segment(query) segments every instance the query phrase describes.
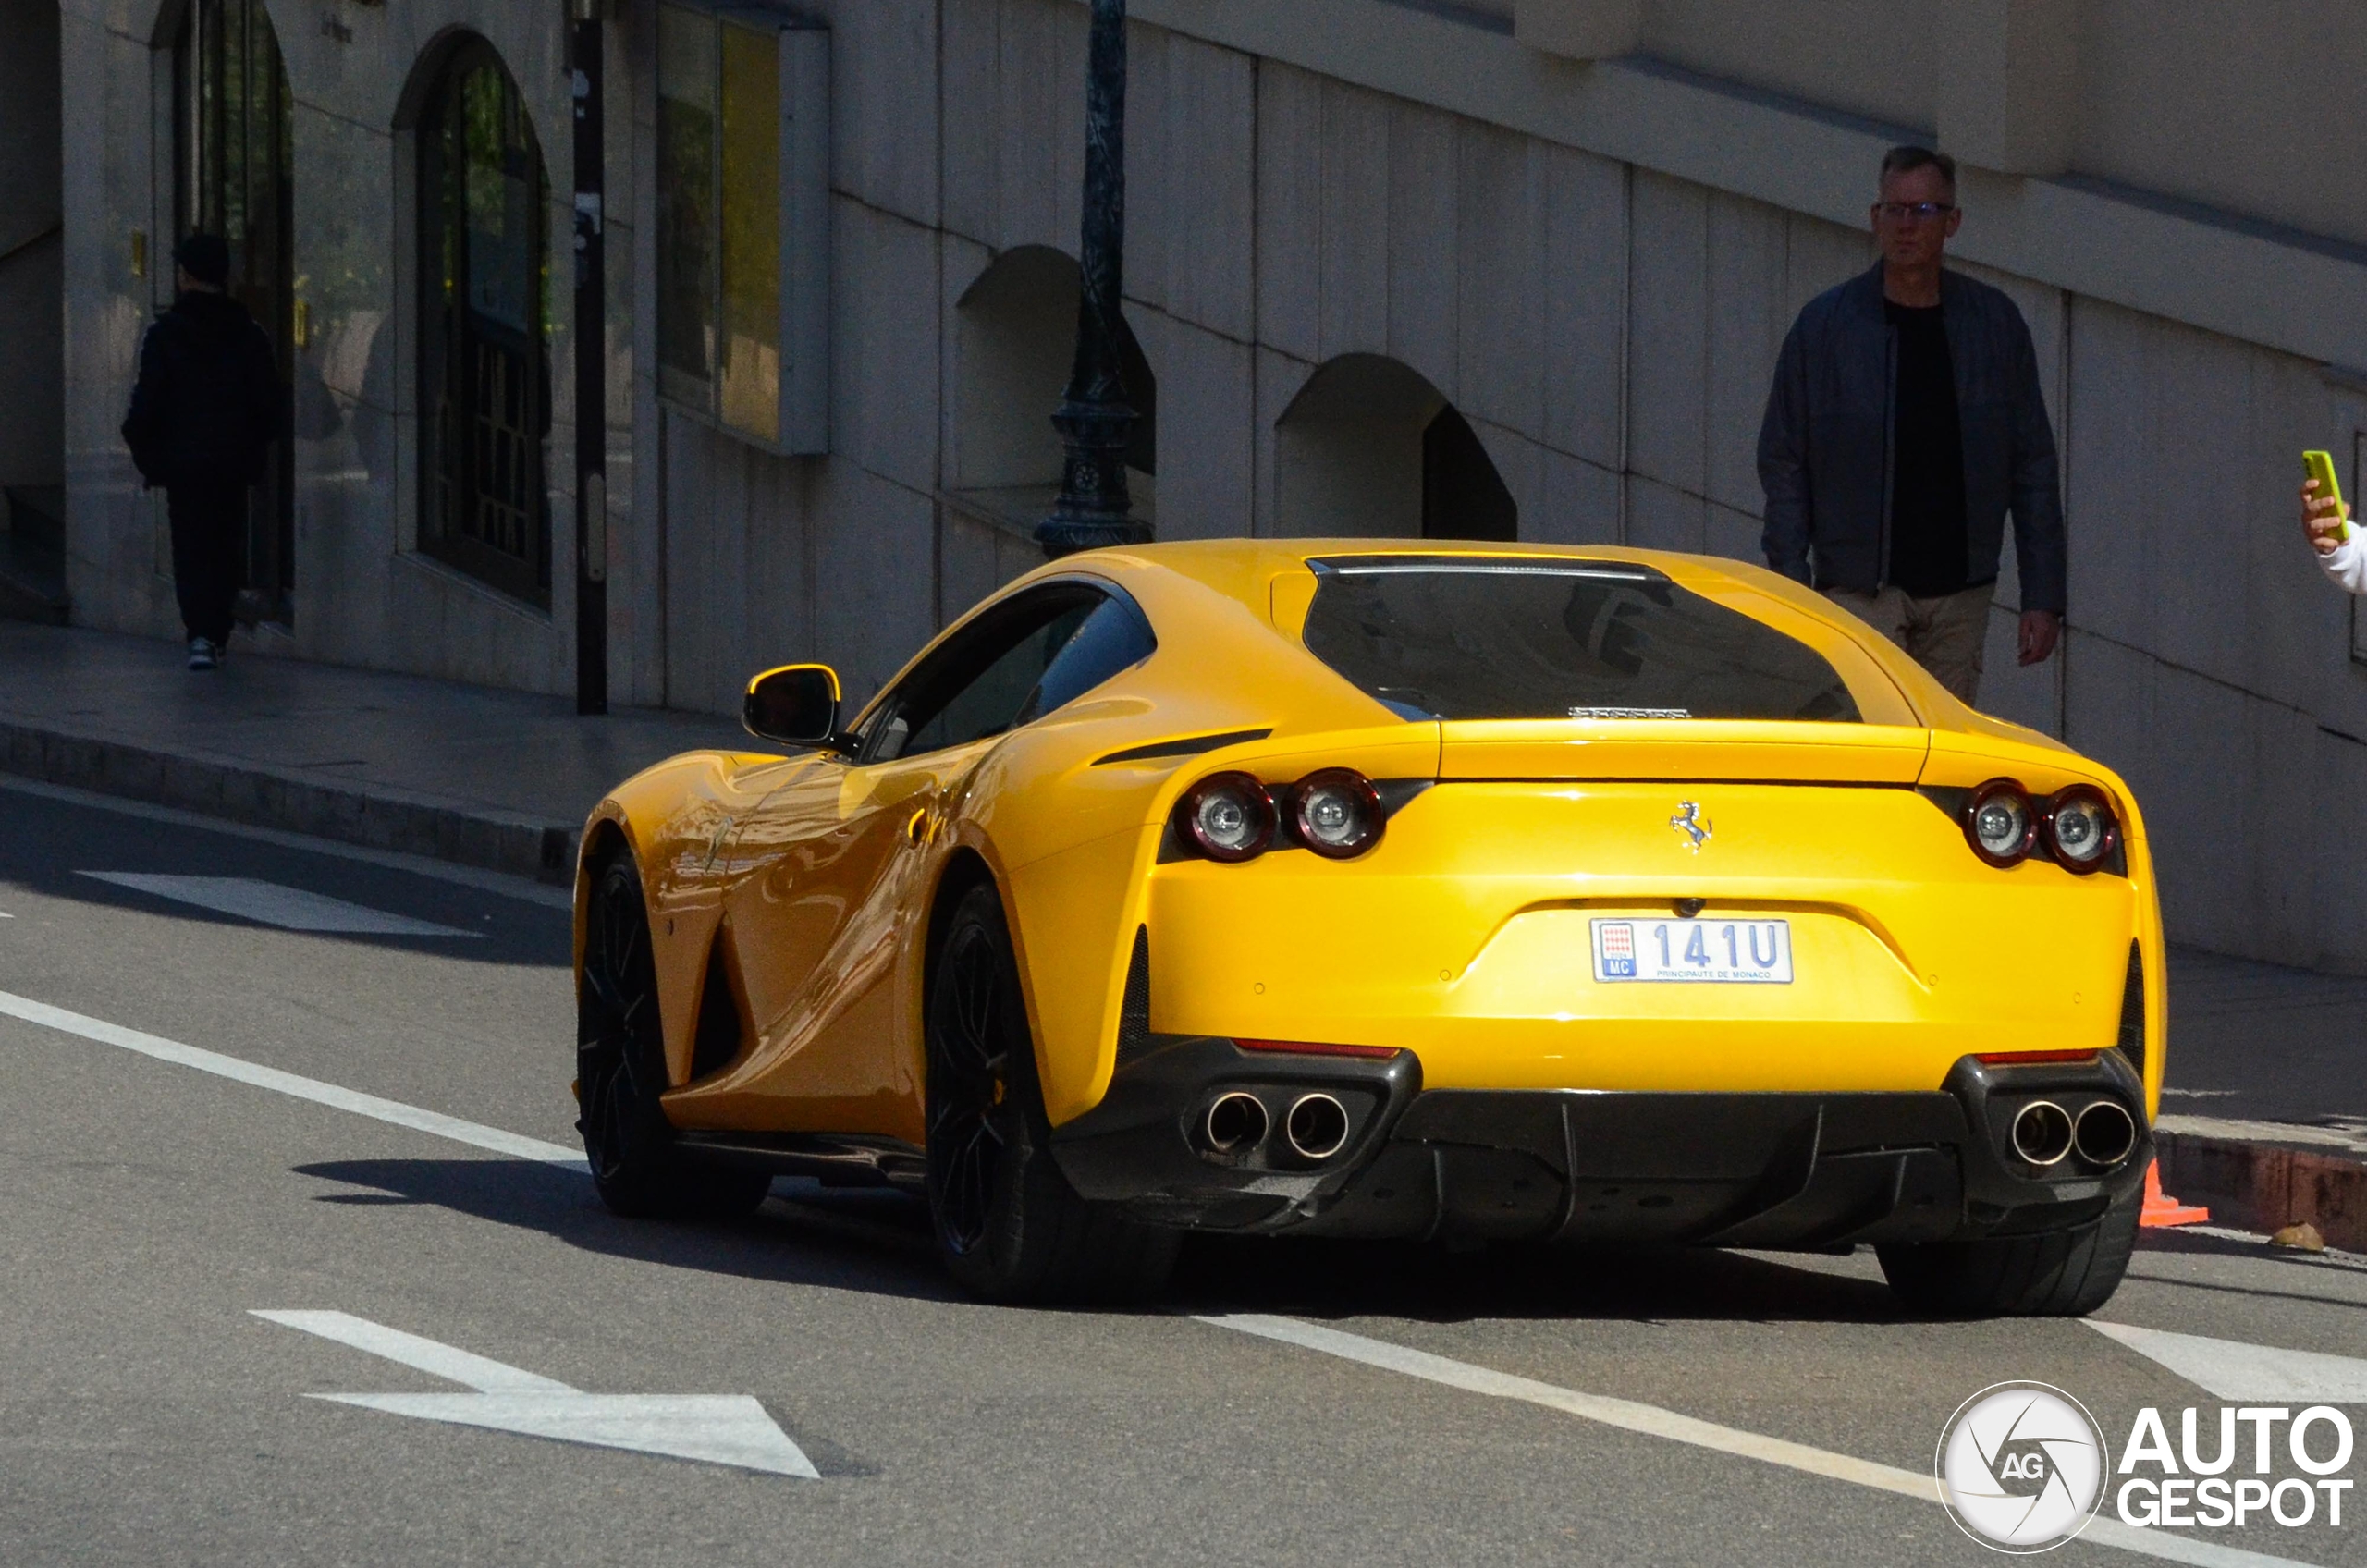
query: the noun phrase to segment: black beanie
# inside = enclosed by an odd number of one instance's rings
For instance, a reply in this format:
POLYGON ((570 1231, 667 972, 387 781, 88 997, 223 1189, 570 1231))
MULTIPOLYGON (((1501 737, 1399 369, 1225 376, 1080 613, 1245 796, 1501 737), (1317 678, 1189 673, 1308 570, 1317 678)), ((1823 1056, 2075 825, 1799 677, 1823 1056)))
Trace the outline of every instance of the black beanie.
POLYGON ((227 243, 221 237, 194 231, 180 240, 173 253, 174 261, 199 283, 216 288, 227 288, 230 266, 230 253, 227 243))

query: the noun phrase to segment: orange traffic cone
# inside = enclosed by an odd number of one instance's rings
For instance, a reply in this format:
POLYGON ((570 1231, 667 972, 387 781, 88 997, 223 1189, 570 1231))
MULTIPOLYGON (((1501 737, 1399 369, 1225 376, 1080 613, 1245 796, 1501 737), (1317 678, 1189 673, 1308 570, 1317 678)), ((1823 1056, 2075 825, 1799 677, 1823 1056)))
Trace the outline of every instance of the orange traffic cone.
POLYGON ((2207 1222, 2211 1215, 2206 1207, 2184 1205, 2163 1193, 2158 1171, 2158 1160, 2148 1167, 2140 1225, 2149 1228, 2165 1228, 2207 1222))

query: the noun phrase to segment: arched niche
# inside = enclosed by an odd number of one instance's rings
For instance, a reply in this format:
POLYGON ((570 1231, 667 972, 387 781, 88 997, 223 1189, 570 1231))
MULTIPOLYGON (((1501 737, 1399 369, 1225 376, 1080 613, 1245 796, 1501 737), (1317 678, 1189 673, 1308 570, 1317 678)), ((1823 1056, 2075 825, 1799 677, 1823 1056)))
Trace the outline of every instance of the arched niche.
MULTIPOLYGON (((1000 254, 956 301, 951 487, 1015 522, 1040 516, 1060 484, 1063 456, 1061 438, 1049 422, 1067 387, 1075 347, 1080 285, 1077 262, 1056 249, 1031 245, 1000 254)), ((1131 329, 1124 329, 1119 345, 1127 397, 1137 416, 1126 460, 1136 515, 1148 519, 1154 512, 1157 441, 1157 386, 1155 375, 1131 329)))
POLYGON ((1380 355, 1346 354, 1315 371, 1276 423, 1277 520, 1282 533, 1307 536, 1420 537, 1501 540, 1516 538, 1517 507, 1470 424, 1427 379, 1399 361, 1380 355))

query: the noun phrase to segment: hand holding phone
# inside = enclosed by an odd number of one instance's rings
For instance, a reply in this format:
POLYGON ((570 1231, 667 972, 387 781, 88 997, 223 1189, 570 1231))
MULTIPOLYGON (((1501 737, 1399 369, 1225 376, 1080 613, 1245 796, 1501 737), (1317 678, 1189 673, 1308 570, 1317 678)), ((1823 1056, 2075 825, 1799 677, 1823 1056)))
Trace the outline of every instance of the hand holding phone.
POLYGON ((2300 491, 2306 533, 2313 548, 2321 555, 2329 555, 2352 534, 2331 454, 2318 449, 2302 453, 2307 478, 2300 491))

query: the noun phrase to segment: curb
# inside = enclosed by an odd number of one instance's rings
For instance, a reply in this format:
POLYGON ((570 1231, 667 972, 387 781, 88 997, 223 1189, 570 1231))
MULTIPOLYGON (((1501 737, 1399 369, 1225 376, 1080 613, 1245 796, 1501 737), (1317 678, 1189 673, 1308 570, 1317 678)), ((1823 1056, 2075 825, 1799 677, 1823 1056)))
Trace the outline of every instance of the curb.
POLYGON ((2309 1148, 2157 1129, 2155 1134, 2163 1185, 2184 1202, 2207 1204, 2216 1223, 2267 1233, 2301 1221, 2314 1224, 2329 1245, 2351 1251, 2367 1251, 2367 1159, 2309 1148))
POLYGON ((107 737, 0 719, 0 772, 368 848, 407 853, 558 884, 571 881, 580 824, 547 822, 389 787, 362 787, 329 782, 305 773, 201 752, 166 751, 107 737))

